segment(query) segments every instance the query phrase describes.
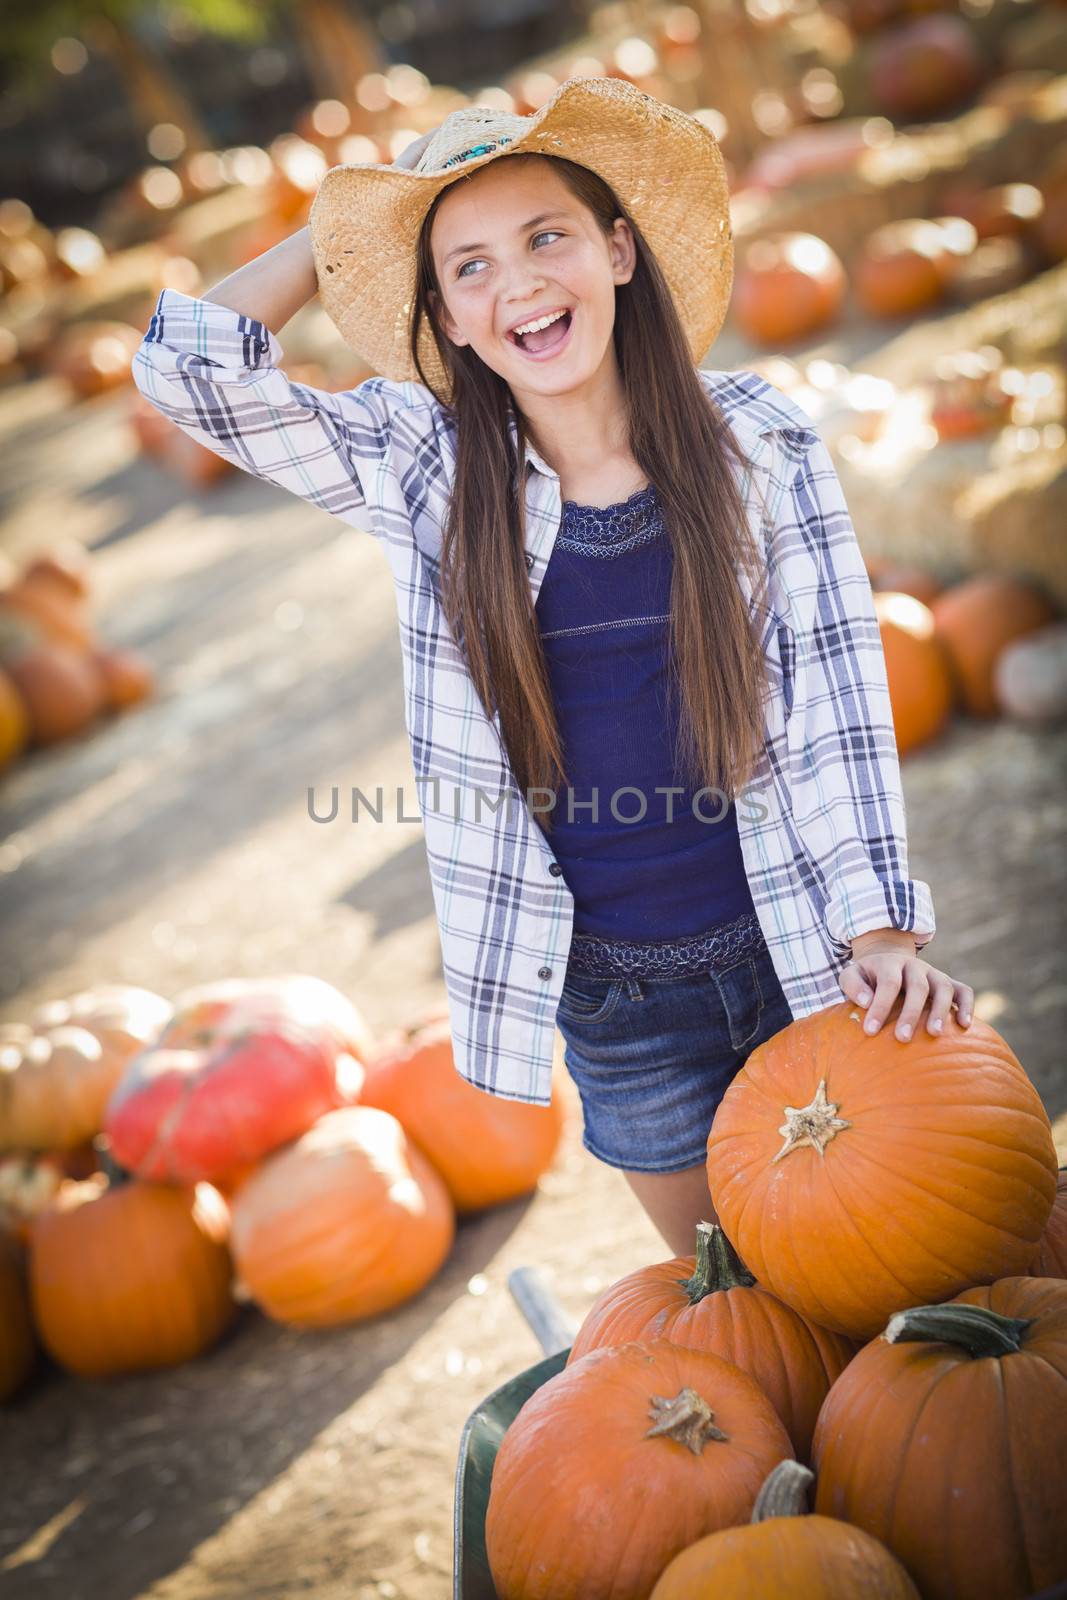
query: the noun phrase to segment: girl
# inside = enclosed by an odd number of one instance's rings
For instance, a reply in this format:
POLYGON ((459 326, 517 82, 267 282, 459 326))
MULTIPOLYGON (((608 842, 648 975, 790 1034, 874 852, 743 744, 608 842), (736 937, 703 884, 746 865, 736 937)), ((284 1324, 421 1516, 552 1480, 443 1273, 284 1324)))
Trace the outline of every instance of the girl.
POLYGON ((307 228, 221 282, 202 299, 164 290, 133 369, 140 392, 203 444, 379 538, 393 571, 404 669, 406 713, 441 941, 456 1070, 483 1091, 547 1104, 556 1025, 583 1104, 585 1148, 624 1175, 675 1254, 691 1251, 695 1222, 713 1216, 704 1168, 707 1133, 724 1090, 754 1047, 796 1018, 846 998, 866 1008, 871 1033, 898 1007, 896 1038, 940 1030, 951 1006, 969 1024, 974 993, 917 955, 935 931, 929 886, 908 876, 905 819, 883 657, 868 578, 830 455, 805 411, 757 374, 697 367, 724 319, 733 269, 726 179, 718 144, 699 122, 614 79, 568 81, 533 118, 468 107, 410 147, 394 166, 335 166, 321 184, 307 228), (287 380, 275 333, 317 289, 336 326, 380 375, 338 395, 287 380))

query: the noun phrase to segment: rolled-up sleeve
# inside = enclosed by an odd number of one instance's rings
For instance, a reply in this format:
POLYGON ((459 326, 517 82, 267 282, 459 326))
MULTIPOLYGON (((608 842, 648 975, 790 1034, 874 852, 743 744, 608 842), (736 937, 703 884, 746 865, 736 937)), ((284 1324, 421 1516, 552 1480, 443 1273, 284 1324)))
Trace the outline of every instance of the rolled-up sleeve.
POLYGON ((355 389, 335 394, 293 381, 278 367, 284 353, 275 335, 261 321, 173 289, 163 290, 131 370, 137 390, 159 411, 190 436, 250 474, 273 483, 345 520, 368 504, 367 483, 387 448, 391 416, 390 395, 385 380, 372 377, 355 389))
POLYGON ((824 442, 813 429, 813 441, 797 468, 789 492, 783 496, 776 537, 793 551, 792 570, 808 574, 807 594, 794 597, 793 614, 801 619, 795 641, 795 672, 786 727, 794 824, 817 873, 825 899, 822 916, 830 939, 847 955, 853 938, 868 931, 891 928, 913 932, 918 944, 927 944, 936 931, 930 886, 909 876, 905 810, 884 655, 869 579, 836 468, 824 442))

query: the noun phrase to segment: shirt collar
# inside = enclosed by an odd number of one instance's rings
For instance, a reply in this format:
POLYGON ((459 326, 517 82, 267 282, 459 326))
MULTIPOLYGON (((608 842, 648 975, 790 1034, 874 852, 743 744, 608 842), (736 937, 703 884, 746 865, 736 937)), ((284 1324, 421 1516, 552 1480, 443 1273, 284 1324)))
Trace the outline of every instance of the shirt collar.
MULTIPOLYGON (((531 464, 544 476, 558 481, 558 474, 547 463, 528 438, 525 441, 524 467, 531 464)), ((508 412, 508 429, 512 450, 517 446, 518 427, 513 405, 509 403, 508 412)))

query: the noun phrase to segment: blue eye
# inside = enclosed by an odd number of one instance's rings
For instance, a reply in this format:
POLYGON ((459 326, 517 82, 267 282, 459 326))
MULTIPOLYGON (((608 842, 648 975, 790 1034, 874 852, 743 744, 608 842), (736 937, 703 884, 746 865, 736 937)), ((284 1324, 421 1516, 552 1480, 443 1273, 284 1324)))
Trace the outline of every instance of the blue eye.
MULTIPOLYGON (((466 270, 467 267, 475 265, 484 258, 474 258, 464 263, 457 269, 456 277, 461 278, 469 275, 466 270)), ((548 237, 562 237, 560 230, 545 230, 538 233, 533 236, 533 242, 536 243, 537 239, 548 237)))

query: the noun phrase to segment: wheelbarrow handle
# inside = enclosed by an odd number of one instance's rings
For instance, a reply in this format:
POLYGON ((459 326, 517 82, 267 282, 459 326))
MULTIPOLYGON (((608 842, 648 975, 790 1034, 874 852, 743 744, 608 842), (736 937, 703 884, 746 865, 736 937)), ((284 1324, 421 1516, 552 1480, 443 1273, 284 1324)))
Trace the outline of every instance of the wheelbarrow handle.
POLYGON ((547 1357, 571 1346, 577 1330, 568 1317, 547 1282, 536 1267, 516 1267, 508 1274, 507 1286, 547 1357))

